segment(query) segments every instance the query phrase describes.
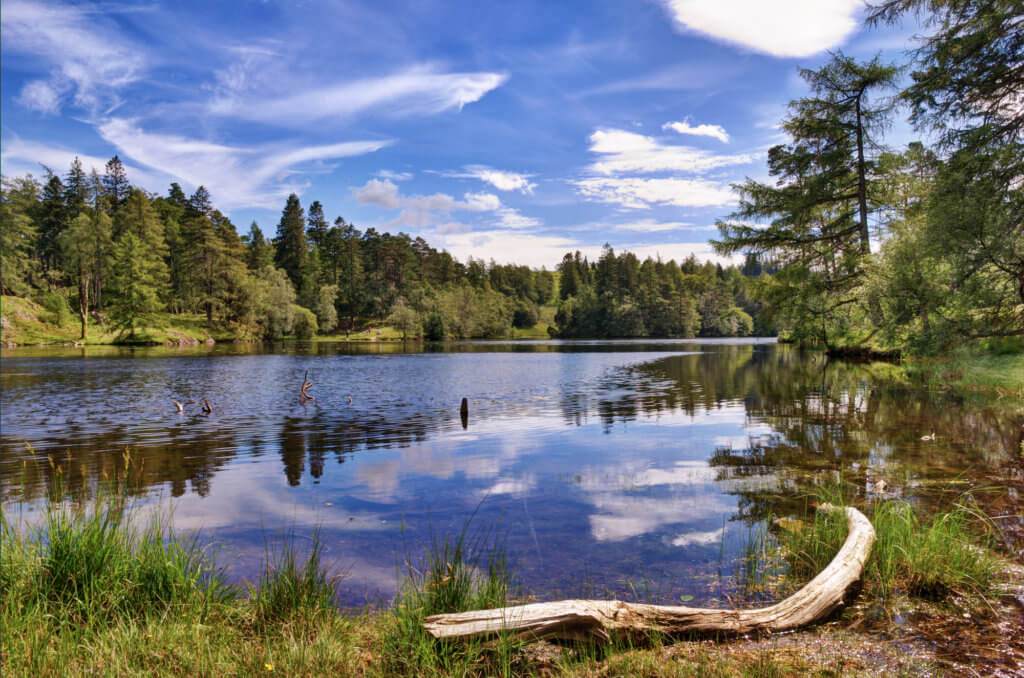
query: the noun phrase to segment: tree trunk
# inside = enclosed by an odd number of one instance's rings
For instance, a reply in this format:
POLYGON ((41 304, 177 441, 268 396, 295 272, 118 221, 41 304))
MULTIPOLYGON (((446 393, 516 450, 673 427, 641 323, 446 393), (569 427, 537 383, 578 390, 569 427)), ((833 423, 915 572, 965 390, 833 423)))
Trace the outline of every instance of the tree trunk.
POLYGON ((824 504, 818 508, 823 511, 845 511, 850 531, 844 544, 830 564, 802 589, 777 604, 761 609, 712 609, 625 603, 613 600, 572 600, 432 616, 423 621, 425 629, 436 638, 461 638, 492 634, 503 631, 516 631, 524 638, 556 637, 573 640, 589 638, 607 641, 614 634, 717 632, 736 634, 757 631, 779 632, 794 629, 824 618, 840 606, 848 589, 859 580, 875 539, 875 532, 870 522, 860 511, 851 507, 842 508, 824 504))
POLYGON ((80 339, 84 342, 87 338, 88 316, 88 306, 89 290, 91 281, 87 275, 80 280, 79 289, 79 297, 78 301, 81 329, 81 335, 80 339))

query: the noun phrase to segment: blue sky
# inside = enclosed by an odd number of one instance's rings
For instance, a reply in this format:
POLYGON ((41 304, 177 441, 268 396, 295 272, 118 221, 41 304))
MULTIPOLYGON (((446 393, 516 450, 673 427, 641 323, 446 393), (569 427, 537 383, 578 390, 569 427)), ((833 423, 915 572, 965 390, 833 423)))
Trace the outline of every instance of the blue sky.
MULTIPOLYGON (((714 221, 732 212, 736 197, 729 185, 746 177, 766 179, 766 150, 785 139, 777 128, 787 102, 806 93, 797 70, 822 64, 830 50, 903 62, 914 27, 865 30, 860 0, 635 0, 580 2, 248 2, 68 3, 4 0, 2 7, 2 167, 4 175, 42 174, 41 163, 63 175, 75 155, 101 171, 112 154, 119 153, 133 183, 163 195, 175 180, 189 193, 202 183, 243 234, 254 219, 272 237, 288 193, 298 193, 304 207, 319 199, 332 222, 338 215, 359 227, 418 235, 464 261, 468 256, 552 268, 568 249, 595 256, 604 243, 645 256, 714 258, 706 241, 715 235, 714 221)), ((898 124, 893 137, 905 142, 910 133, 898 124)))

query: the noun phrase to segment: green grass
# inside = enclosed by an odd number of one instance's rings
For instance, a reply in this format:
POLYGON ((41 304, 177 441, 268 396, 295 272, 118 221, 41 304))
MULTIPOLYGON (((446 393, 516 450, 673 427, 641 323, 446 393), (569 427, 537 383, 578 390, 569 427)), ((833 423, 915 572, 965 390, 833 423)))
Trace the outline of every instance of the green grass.
MULTIPOLYGON (((987 600, 998 595, 1000 563, 988 548, 992 533, 991 523, 968 498, 957 502, 950 511, 923 519, 911 504, 900 501, 879 502, 866 510, 876 532, 876 540, 862 578, 864 596, 884 604, 902 596, 941 600, 956 596, 977 606, 984 606, 987 600)), ((843 514, 817 512, 811 523, 803 529, 779 532, 779 538, 790 565, 791 586, 809 580, 829 563, 844 541, 848 532, 843 514)))
POLYGON ((1013 395, 1024 398, 1024 351, 1020 352, 993 352, 978 354, 964 352, 959 354, 942 358, 916 360, 906 363, 906 369, 911 379, 939 388, 954 388, 971 390, 994 391, 1002 395, 1013 395))
MULTIPOLYGON (((80 325, 77 313, 68 314, 48 309, 30 299, 8 296, 3 296, 0 300, 0 310, 4 319, 2 342, 12 342, 19 345, 62 344, 76 343, 80 341, 80 325)), ((153 313, 146 316, 136 329, 136 335, 131 344, 186 344, 201 343, 210 338, 216 341, 228 341, 237 337, 232 331, 221 329, 207 330, 205 315, 199 314, 185 314, 153 313)), ((90 318, 87 340, 83 343, 90 345, 105 345, 126 343, 127 339, 122 332, 108 324, 97 324, 90 318)))

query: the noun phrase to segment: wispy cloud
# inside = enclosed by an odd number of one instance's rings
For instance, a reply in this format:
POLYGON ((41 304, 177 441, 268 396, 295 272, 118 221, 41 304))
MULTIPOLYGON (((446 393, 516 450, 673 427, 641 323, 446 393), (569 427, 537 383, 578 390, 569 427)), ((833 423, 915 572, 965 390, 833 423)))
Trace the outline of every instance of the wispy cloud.
POLYGON ((702 124, 692 126, 686 121, 668 122, 663 125, 661 129, 670 129, 680 134, 700 136, 706 136, 718 139, 724 143, 729 143, 729 137, 725 129, 720 125, 702 124))
POLYGON ((856 13, 864 6, 862 0, 777 0, 771 3, 760 0, 663 0, 675 27, 683 32, 695 32, 732 44, 736 44, 777 57, 800 57, 813 55, 842 43, 857 27, 856 13))
POLYGON ((484 165, 468 165, 458 172, 437 172, 442 176, 453 178, 473 178, 487 183, 502 191, 516 191, 529 195, 533 194, 536 184, 529 181, 534 175, 495 169, 484 165))
POLYGON ((393 181, 406 181, 412 179, 414 175, 410 172, 397 172, 385 169, 382 169, 375 173, 376 177, 393 181))
POLYGON ((612 227, 615 231, 627 231, 653 233, 671 231, 683 229, 693 229, 692 225, 685 222, 661 222, 651 219, 642 220, 617 224, 612 227))
POLYGON ((299 147, 284 143, 247 148, 226 145, 169 134, 162 134, 144 131, 134 120, 112 118, 99 125, 96 131, 122 154, 145 166, 165 172, 189 186, 204 185, 213 195, 218 205, 225 207, 277 207, 290 192, 302 192, 304 186, 293 179, 309 163, 333 160, 370 153, 393 143, 389 140, 357 141, 299 147))
POLYGON ((621 79, 577 92, 574 96, 583 97, 609 95, 641 91, 661 91, 698 90, 716 86, 737 72, 735 68, 704 62, 699 63, 686 63, 669 66, 655 71, 621 79))
POLYGON ((442 72, 433 64, 415 66, 391 75, 353 80, 306 88, 297 93, 280 93, 273 96, 239 93, 230 88, 220 92, 209 105, 209 111, 214 114, 287 126, 299 126, 330 119, 346 118, 371 110, 379 110, 390 116, 437 113, 451 109, 460 109, 467 104, 475 102, 507 81, 507 75, 493 72, 442 72))
POLYGON ((727 205, 735 202, 735 195, 729 188, 717 183, 698 179, 622 177, 613 178, 590 178, 577 180, 573 182, 581 194, 591 200, 616 204, 635 209, 649 208, 653 205, 668 205, 684 207, 703 207, 727 205))
POLYGON ((701 173, 717 168, 751 163, 757 156, 748 154, 722 155, 686 146, 665 145, 651 137, 619 129, 600 129, 592 133, 590 150, 601 155, 602 159, 590 165, 589 169, 596 173, 606 175, 634 172, 646 173, 664 171, 674 171, 701 173))
POLYGON ((18 98, 19 103, 31 109, 51 114, 61 111, 66 94, 73 93, 73 103, 92 112, 115 102, 118 89, 138 79, 146 63, 141 50, 123 38, 104 15, 90 12, 81 8, 24 0, 5 0, 0 18, 0 29, 3 33, 4 51, 29 55, 49 61, 52 68, 49 78, 33 80, 24 87, 18 98))

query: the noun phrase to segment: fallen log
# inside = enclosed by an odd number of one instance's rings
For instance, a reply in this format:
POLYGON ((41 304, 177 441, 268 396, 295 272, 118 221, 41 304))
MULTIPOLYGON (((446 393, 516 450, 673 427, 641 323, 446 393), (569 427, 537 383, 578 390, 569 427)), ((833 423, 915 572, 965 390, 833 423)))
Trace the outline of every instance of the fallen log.
POLYGON ((758 609, 714 609, 627 603, 615 600, 571 600, 431 616, 424 620, 424 628, 436 638, 464 638, 512 630, 525 639, 552 637, 574 640, 589 638, 608 641, 612 634, 712 632, 738 634, 756 631, 780 632, 804 626, 826 617, 841 605, 848 589, 859 580, 875 539, 875 532, 869 520, 858 509, 822 504, 818 511, 844 511, 848 522, 849 531, 846 541, 829 565, 805 586, 791 596, 769 607, 758 609))

